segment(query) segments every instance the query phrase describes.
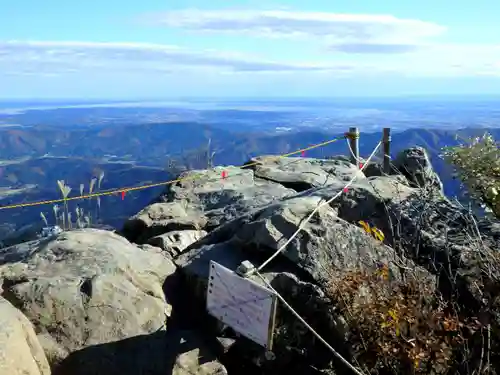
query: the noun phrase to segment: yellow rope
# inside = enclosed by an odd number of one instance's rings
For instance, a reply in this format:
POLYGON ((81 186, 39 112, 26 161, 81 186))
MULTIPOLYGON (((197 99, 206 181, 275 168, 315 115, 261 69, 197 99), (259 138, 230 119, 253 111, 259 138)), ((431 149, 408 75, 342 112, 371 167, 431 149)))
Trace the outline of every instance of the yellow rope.
MULTIPOLYGON (((30 202, 1 206, 0 210, 3 210, 16 208, 36 206, 50 204, 60 203, 65 201, 69 201, 81 199, 86 199, 101 196, 106 196, 124 192, 136 191, 155 187, 164 186, 187 180, 199 178, 199 175, 194 175, 172 180, 140 186, 132 187, 125 187, 117 189, 72 197, 49 200, 30 202)), ((309 147, 285 154, 280 155, 277 157, 283 158, 330 144, 345 137, 337 137, 327 141, 313 145, 309 147)), ((258 164, 258 162, 254 162, 252 163, 243 165, 239 167, 249 167, 258 164)))

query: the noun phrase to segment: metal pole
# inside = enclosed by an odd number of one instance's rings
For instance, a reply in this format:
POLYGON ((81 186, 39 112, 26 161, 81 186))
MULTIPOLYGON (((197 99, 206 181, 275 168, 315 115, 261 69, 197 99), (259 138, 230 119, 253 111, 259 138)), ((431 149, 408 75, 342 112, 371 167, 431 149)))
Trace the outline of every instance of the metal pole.
POLYGON ((359 168, 359 131, 357 127, 353 127, 349 128, 349 138, 350 146, 352 151, 351 158, 351 162, 359 168))
POLYGON ((390 167, 390 143, 391 141, 390 128, 383 128, 383 168, 385 173, 389 174, 391 168, 390 167))

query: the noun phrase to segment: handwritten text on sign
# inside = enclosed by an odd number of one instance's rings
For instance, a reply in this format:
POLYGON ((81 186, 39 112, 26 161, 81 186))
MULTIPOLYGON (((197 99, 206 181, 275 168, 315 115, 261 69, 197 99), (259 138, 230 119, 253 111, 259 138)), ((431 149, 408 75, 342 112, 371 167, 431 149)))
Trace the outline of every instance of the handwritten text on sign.
POLYGON ((231 270, 211 261, 210 266, 209 284, 207 292, 207 309, 209 313, 236 331, 269 350, 272 342, 272 331, 270 328, 274 319, 276 298, 273 292, 251 280, 247 279, 241 277, 231 270))

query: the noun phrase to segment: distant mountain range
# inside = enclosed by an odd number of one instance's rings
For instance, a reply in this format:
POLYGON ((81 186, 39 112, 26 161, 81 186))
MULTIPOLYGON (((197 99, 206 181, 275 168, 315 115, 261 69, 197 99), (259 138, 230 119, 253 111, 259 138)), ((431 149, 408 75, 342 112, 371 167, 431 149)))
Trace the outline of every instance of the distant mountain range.
MULTIPOLYGON (((20 158, 38 158, 46 156, 132 161, 154 166, 162 165, 166 159, 205 146, 210 138, 213 149, 217 151, 217 162, 225 164, 242 162, 252 155, 259 155, 265 153, 283 153, 328 139, 338 134, 313 130, 303 130, 271 135, 260 132, 235 132, 202 123, 190 122, 171 122, 173 123, 106 125, 73 128, 69 126, 64 127, 39 125, 35 127, 0 128, 0 160, 10 160, 20 158)), ((413 129, 393 134, 393 146, 395 150, 418 144, 435 151, 447 145, 452 145, 471 136, 476 136, 488 131, 497 136, 500 128, 469 128, 455 131, 446 130, 413 129)), ((380 133, 364 133, 360 141, 361 152, 368 152, 381 137, 380 133)), ((318 153, 344 152, 343 145, 334 144, 313 153, 318 153)))
MULTIPOLYGON (((214 165, 240 165, 254 156, 266 154, 283 154, 331 139, 339 134, 317 131, 290 132, 276 135, 248 132, 233 132, 210 125, 193 122, 171 122, 173 123, 109 125, 77 128, 49 126, 0 128, 0 188, 0 205, 61 198, 55 181, 64 180, 72 189, 70 196, 80 195, 79 184, 84 184, 87 192, 90 179, 102 170, 105 174, 101 189, 112 189, 124 186, 135 186, 166 181, 173 177, 167 161, 174 159, 180 164, 186 164, 190 167, 206 168, 205 149, 211 139, 211 151, 215 151, 214 165)), ((443 130, 413 129, 393 134, 391 149, 393 155, 405 148, 416 145, 424 147, 429 151, 434 167, 443 180, 446 194, 452 196, 460 194, 458 181, 452 179, 452 170, 439 156, 443 147, 455 145, 469 138, 483 134, 486 129, 470 128, 456 131, 443 130)), ((50 204, 40 207, 31 207, 0 211, 0 240, 11 243, 30 236, 42 225, 40 211, 44 212, 49 220, 53 217, 50 204)), ((119 227, 126 218, 142 208, 162 191, 163 187, 127 193, 124 202, 119 195, 102 197, 99 217, 102 223, 119 227)), ((349 153, 345 141, 341 140, 330 145, 307 151, 306 156, 324 158, 328 156, 349 153)), ((367 157, 381 138, 381 132, 375 133, 362 133, 359 144, 361 156, 367 157)), ((95 217, 96 200, 78 203, 85 209, 93 210, 95 217)), ((500 139, 500 128, 488 128, 495 138, 500 139)), ((71 205, 73 210, 77 204, 75 200, 71 205)))

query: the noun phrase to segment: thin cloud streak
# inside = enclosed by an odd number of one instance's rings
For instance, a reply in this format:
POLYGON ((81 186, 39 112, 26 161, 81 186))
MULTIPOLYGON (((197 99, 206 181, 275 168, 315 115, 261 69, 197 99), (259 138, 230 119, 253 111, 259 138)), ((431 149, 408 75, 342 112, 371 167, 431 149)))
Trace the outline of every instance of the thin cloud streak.
MULTIPOLYGON (((426 39, 439 36, 447 30, 444 26, 420 20, 399 18, 389 15, 351 14, 342 14, 322 12, 297 12, 280 10, 276 11, 232 10, 207 10, 188 9, 144 16, 143 20, 150 24, 201 32, 222 33, 240 33, 252 36, 275 38, 287 38, 301 40, 312 40, 335 46, 344 46, 344 51, 349 51, 363 43, 377 48, 382 53, 386 51, 393 53, 416 47, 426 39), (395 46, 407 46, 398 50, 395 46)), ((373 53, 376 49, 364 49, 369 53, 373 53)))
POLYGON ((414 44, 402 44, 364 43, 346 43, 344 44, 339 44, 330 46, 330 50, 335 51, 341 52, 349 54, 401 54, 406 53, 415 52, 422 48, 422 46, 414 44))
POLYGON ((378 75, 436 77, 448 77, 484 75, 500 75, 500 45, 441 45, 423 44, 416 48, 403 44, 381 45, 373 43, 339 44, 330 48, 334 52, 352 55, 351 59, 335 60, 335 53, 326 56, 329 60, 311 62, 291 63, 284 61, 273 61, 240 54, 208 50, 196 51, 170 45, 135 43, 58 42, 54 41, 11 41, 0 43, 0 75, 6 76, 21 75, 78 75, 87 76, 98 73, 127 76, 127 73, 146 76, 163 75, 185 77, 195 74, 226 77, 237 75, 249 75, 264 74, 270 77, 274 75, 289 75, 291 79, 300 81, 318 74, 329 78, 338 77, 358 77, 378 75), (370 53, 375 55, 370 60, 360 59, 357 53, 364 54, 370 53), (382 51, 382 56, 376 56, 382 51))
POLYGON ((77 67, 86 68, 113 69, 137 69, 165 71, 190 68, 211 68, 235 72, 257 73, 262 72, 310 72, 343 70, 343 66, 325 65, 310 63, 296 64, 259 59, 232 54, 226 54, 209 50, 203 51, 193 51, 174 46, 168 45, 133 43, 113 43, 22 41, 11 41, 7 42, 0 42, 0 64, 17 64, 47 67, 52 66, 68 69, 77 67))

